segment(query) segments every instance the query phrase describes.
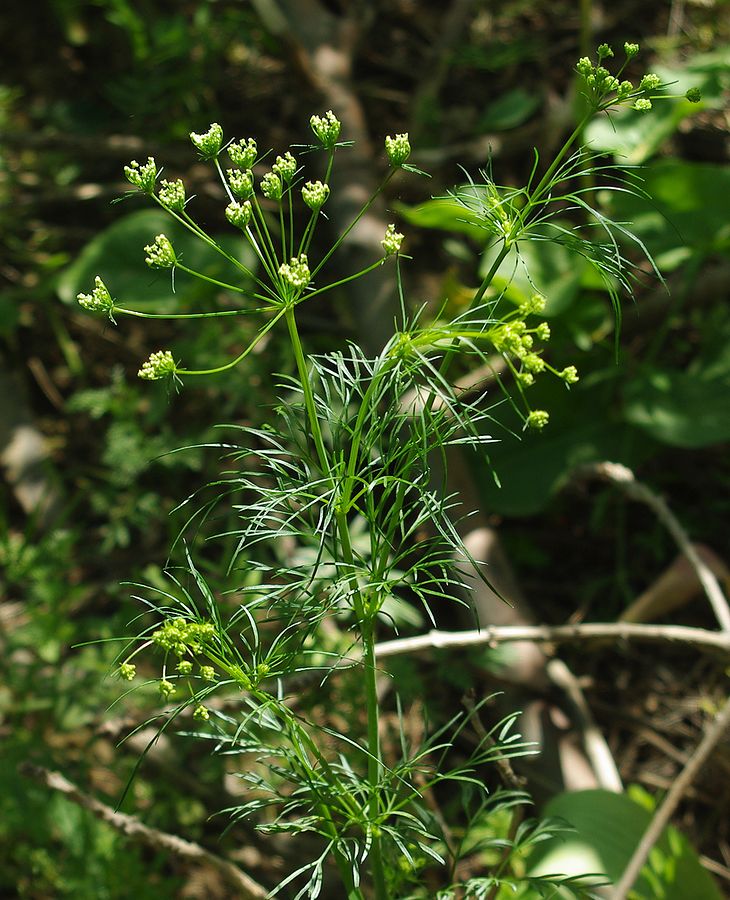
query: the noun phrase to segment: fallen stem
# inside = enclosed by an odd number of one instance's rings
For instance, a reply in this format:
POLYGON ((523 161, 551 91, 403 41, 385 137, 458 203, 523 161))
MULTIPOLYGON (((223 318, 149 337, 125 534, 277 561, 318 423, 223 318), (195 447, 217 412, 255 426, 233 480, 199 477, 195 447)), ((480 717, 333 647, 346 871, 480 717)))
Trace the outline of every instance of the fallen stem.
POLYGON ((439 649, 496 644, 520 641, 532 641, 538 643, 565 643, 577 641, 609 639, 655 643, 660 642, 673 642, 691 645, 702 649, 717 650, 730 654, 730 634, 687 626, 626 623, 583 623, 556 626, 540 625, 487 626, 480 629, 451 632, 433 630, 425 634, 383 642, 375 646, 376 659, 417 652, 426 649, 439 649))
POLYGON ((658 840, 684 794, 730 725, 730 698, 707 729, 702 740, 679 775, 674 781, 662 803, 656 812, 635 850, 622 876, 610 896, 610 900, 625 900, 641 871, 652 849, 658 840))
POLYGON ((681 524, 662 497, 655 493, 646 485, 636 479, 633 472, 623 465, 610 462, 601 462, 579 468, 577 474, 598 477, 616 484, 627 496, 650 507, 657 517, 668 530, 694 570, 709 600, 720 626, 724 632, 730 633, 730 606, 716 577, 710 568, 700 557, 681 524))
POLYGON ((119 812, 86 793, 59 773, 40 766, 25 762, 19 766, 20 773, 65 796, 70 800, 130 839, 138 841, 156 850, 169 852, 190 862, 206 864, 217 871, 229 885, 237 890, 236 897, 242 900, 263 900, 270 895, 268 891, 235 865, 195 843, 145 825, 133 816, 119 812))

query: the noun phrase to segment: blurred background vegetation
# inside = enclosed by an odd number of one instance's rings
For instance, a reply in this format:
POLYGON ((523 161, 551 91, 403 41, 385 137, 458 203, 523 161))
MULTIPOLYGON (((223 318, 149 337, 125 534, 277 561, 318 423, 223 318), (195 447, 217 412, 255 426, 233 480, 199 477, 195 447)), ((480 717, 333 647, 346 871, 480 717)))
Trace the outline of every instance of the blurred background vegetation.
MULTIPOLYGON (((0 895, 34 898, 225 897, 212 875, 128 844, 81 809, 16 774, 27 759, 61 771, 113 806, 152 731, 115 746, 157 703, 152 689, 125 698, 110 672, 129 622, 139 612, 124 581, 158 583, 183 519, 173 509, 223 466, 215 452, 169 450, 219 439, 213 425, 229 422, 263 423, 276 394, 268 373, 291 370, 276 337, 241 368, 175 393, 135 378, 140 362, 161 345, 202 368, 244 345, 249 326, 182 328, 125 320, 119 328, 80 312, 74 298, 100 271, 116 296, 141 307, 172 303, 169 281, 144 267, 142 247, 159 229, 159 216, 137 200, 111 205, 125 191, 122 164, 154 154, 168 178, 185 176, 202 221, 213 234, 225 230, 218 188, 189 145, 187 134, 218 120, 228 136, 256 136, 261 149, 306 141, 308 116, 343 100, 336 113, 364 141, 354 178, 377 177, 385 165, 377 150, 383 135, 409 130, 416 163, 434 178, 396 181, 386 203, 408 236, 408 290, 416 300, 460 304, 476 283, 484 235, 429 201, 491 159, 497 182, 519 185, 530 172, 533 145, 548 153, 573 126, 578 105, 571 73, 576 60, 600 42, 640 41, 643 66, 685 89, 701 87, 702 104, 666 103, 645 119, 631 114, 596 124, 584 138, 609 161, 618 156, 637 166, 654 203, 614 199, 613 215, 630 222, 656 259, 669 290, 647 268, 625 313, 617 365, 610 303, 589 272, 552 245, 531 245, 529 261, 536 285, 548 298, 556 366, 575 362, 583 380, 569 395, 553 385, 537 386, 532 406, 551 409, 551 425, 545 435, 495 447, 490 455, 502 485, 474 466, 481 505, 540 621, 615 620, 671 565, 677 551, 659 523, 605 486, 576 484, 570 475, 579 464, 606 459, 623 462, 666 497, 693 539, 729 563, 730 461, 730 249, 727 91, 730 86, 730 11, 725 0, 451 1, 253 3, 231 0, 39 0, 31 6, 16 1, 3 5, 0 80, 0 442, 4 474, 0 508, 0 895), (332 46, 348 63, 342 70, 326 65, 332 46)), ((625 776, 653 792, 667 788, 723 693, 723 664, 680 648, 651 653, 625 646, 618 651, 570 649, 565 655, 590 685, 591 704, 625 776)), ((257 838, 238 827, 219 840, 221 819, 208 820, 237 789, 223 762, 200 745, 164 738, 144 764, 125 806, 153 825, 230 854, 267 881, 267 867, 286 866, 286 855, 262 854, 257 838)), ((730 886, 729 754, 726 748, 677 821, 716 874, 730 886)), ((328 349, 368 335, 367 296, 342 295, 305 321, 311 349, 328 349)), ((449 661, 448 667, 409 670, 414 691, 447 705, 472 676, 449 661)), ((191 536, 209 576, 223 581, 224 546, 202 543, 207 530, 225 531, 220 517, 191 536)), ((714 627, 700 596, 676 611, 660 610, 655 619, 714 627)), ((180 309, 229 301, 180 279, 174 301, 180 309)), ((533 287, 518 275, 506 290, 517 301, 533 287)))

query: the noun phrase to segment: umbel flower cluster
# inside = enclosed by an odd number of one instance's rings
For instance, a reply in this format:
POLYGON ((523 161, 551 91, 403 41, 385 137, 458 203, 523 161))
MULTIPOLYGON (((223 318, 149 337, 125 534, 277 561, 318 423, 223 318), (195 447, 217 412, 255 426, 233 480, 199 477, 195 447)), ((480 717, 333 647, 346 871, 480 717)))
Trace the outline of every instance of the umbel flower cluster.
MULTIPOLYGON (((230 312, 246 315, 255 310, 279 317, 282 312, 363 275, 390 257, 399 262, 404 235, 392 224, 388 225, 382 240, 383 256, 365 269, 330 284, 319 281, 320 271, 346 235, 349 228, 316 264, 311 263, 312 240, 323 209, 331 193, 329 181, 336 152, 348 145, 340 142, 341 123, 331 110, 310 118, 310 126, 317 143, 326 156, 324 177, 304 179, 301 163, 290 149, 277 156, 269 170, 261 171, 257 141, 251 137, 225 142, 223 128, 215 122, 203 133, 190 133, 190 140, 202 158, 215 166, 229 200, 224 212, 226 221, 243 234, 252 246, 259 268, 252 271, 217 247, 213 239, 204 234, 190 214, 188 197, 183 179, 163 180, 156 162, 152 156, 143 164, 133 160, 123 171, 134 189, 152 198, 177 223, 218 249, 246 281, 257 286, 252 290, 233 283, 214 282, 234 293, 247 296, 253 305, 230 312), (296 194, 310 216, 299 236, 295 232, 296 194), (225 153, 231 165, 226 167, 220 162, 225 153)), ((521 312, 509 314, 492 328, 482 328, 480 340, 492 340, 495 350, 504 354, 521 387, 528 387, 540 371, 552 371, 569 384, 578 379, 546 367, 532 342, 549 338, 548 324, 528 329, 521 312)), ((248 348, 238 358, 211 369, 196 370, 180 367, 169 348, 155 351, 139 368, 139 377, 148 381, 220 372, 238 363, 253 348, 248 348)), ((150 268, 206 278, 189 267, 166 234, 159 233, 144 247, 145 261, 150 268)), ((101 277, 97 276, 92 294, 78 294, 79 303, 87 310, 106 313, 112 320, 115 313, 145 317, 146 313, 116 305, 101 277)), ((407 132, 385 137, 384 148, 389 167, 382 188, 398 170, 420 172, 408 163, 412 149, 407 132)), ((547 420, 547 414, 534 415, 527 405, 524 423, 540 428, 547 420)), ((424 335, 422 345, 435 336, 424 335)), ((205 317, 204 312, 190 317, 205 317)))

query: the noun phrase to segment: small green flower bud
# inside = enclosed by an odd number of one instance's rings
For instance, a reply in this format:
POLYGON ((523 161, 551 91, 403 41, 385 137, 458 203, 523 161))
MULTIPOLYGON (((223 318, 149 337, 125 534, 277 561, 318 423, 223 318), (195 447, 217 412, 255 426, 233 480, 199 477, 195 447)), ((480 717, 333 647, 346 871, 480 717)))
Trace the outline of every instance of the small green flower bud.
POLYGON ((621 82, 616 90, 617 90, 617 100, 624 100, 634 92, 634 87, 631 81, 626 80, 621 82))
POLYGON ((539 373, 543 371, 545 367, 544 360, 536 353, 527 353, 522 360, 525 371, 535 373, 539 373))
POLYGON ((229 144, 227 150, 229 157, 234 165, 242 169, 248 169, 252 168, 257 156, 257 143, 252 137, 245 141, 243 140, 229 144))
POLYGON ((198 705, 193 712, 193 718, 197 721, 208 721, 210 718, 210 714, 206 707, 202 705, 198 705))
POLYGON ((265 174, 261 181, 261 190, 265 197, 271 200, 280 200, 283 192, 283 186, 280 177, 272 171, 265 174))
POLYGON ((604 81, 603 87, 606 92, 616 91, 619 87, 619 83, 618 79, 613 76, 608 76, 604 81))
POLYGON ((532 410, 527 417, 527 426, 539 430, 543 429, 548 424, 549 418, 549 412, 542 410, 532 410))
MULTIPOLYGON (((521 348, 526 351, 529 351, 532 347, 534 342, 532 335, 524 334, 521 338, 521 348)), ((524 325, 524 323, 514 323, 516 324, 520 324, 524 325)))
POLYGON ((278 175, 284 183, 289 183, 295 175, 297 168, 297 162, 292 153, 288 151, 282 156, 277 156, 275 162, 272 167, 272 171, 278 175))
POLYGON ((516 375, 516 381, 524 387, 528 387, 534 385, 534 377, 531 373, 527 372, 521 372, 516 375))
POLYGON ((699 103, 702 97, 700 89, 696 87, 692 87, 686 91, 685 96, 688 101, 692 103, 699 103))
POLYGON ((147 245, 144 249, 147 254, 145 261, 147 265, 153 268, 171 268, 175 266, 177 259, 172 244, 164 234, 160 234, 155 237, 153 244, 147 245))
POLYGON ((399 253, 404 236, 403 234, 396 232, 394 224, 391 224, 387 226, 384 238, 381 242, 386 256, 393 255, 399 253))
POLYGON ((173 684, 169 681, 162 679, 158 686, 159 691, 162 697, 166 700, 175 692, 175 688, 173 684))
POLYGON ((94 287, 91 294, 78 293, 77 300, 84 309, 94 312, 107 312, 110 316, 113 309, 113 302, 110 294, 100 276, 95 276, 94 287))
POLYGON ((602 43, 597 49, 598 60, 601 60, 605 58, 609 58, 614 56, 614 53, 612 49, 607 43, 602 43))
POLYGON ((550 325, 546 322, 542 322, 536 327, 535 332, 537 338, 541 341, 546 341, 550 339, 551 333, 550 325))
POLYGON ((215 681, 216 675, 214 667, 205 665, 207 666, 201 666, 200 675, 206 680, 211 681, 215 681))
POLYGON ((207 132, 200 134, 191 132, 189 136, 191 141, 198 151, 203 159, 212 160, 216 158, 220 151, 223 139, 223 132, 221 126, 216 123, 212 123, 207 132))
POLYGON ((579 378, 577 370, 575 366, 568 366, 559 373, 559 377, 567 384, 574 384, 578 382, 579 378))
POLYGON ((162 179, 158 195, 161 205, 169 210, 176 212, 182 212, 185 206, 186 198, 185 188, 182 180, 178 179, 172 182, 162 179))
POLYGON ((624 45, 624 51, 627 58, 630 59, 637 55, 640 49, 638 43, 634 43, 626 42, 624 45))
POLYGON ((645 98, 641 98, 634 101, 633 108, 638 111, 645 112, 652 108, 652 104, 650 100, 645 98))
POLYGON ((661 79, 657 74, 650 73, 643 76, 639 85, 639 90, 644 91, 649 91, 656 90, 661 84, 661 79))
POLYGON ((180 660, 177 665, 176 668, 180 675, 186 676, 191 674, 193 668, 192 663, 188 660, 180 660))
POLYGON ((603 66, 598 66, 595 70, 596 83, 603 84, 610 75, 609 71, 603 66))
POLYGON ((341 123, 335 116, 331 109, 322 116, 313 115, 310 119, 310 125, 315 135, 319 140, 325 149, 332 150, 335 146, 339 137, 341 129, 341 123))
POLYGON ((301 290, 306 287, 310 279, 310 271, 308 265, 308 259, 304 253, 299 257, 292 257, 289 263, 282 264, 279 268, 279 275, 286 284, 297 290, 301 290))
POLYGON ((157 169, 155 161, 153 157, 148 157, 147 163, 142 166, 135 160, 132 160, 129 166, 124 166, 124 173, 128 181, 144 193, 153 194, 155 187, 155 182, 157 175, 157 169))
POLYGON ((143 364, 138 373, 138 377, 145 380, 159 380, 175 373, 176 367, 170 350, 153 352, 148 359, 143 364))
POLYGON ((122 663, 119 668, 119 674, 121 678, 127 681, 132 681, 136 674, 136 665, 128 663, 122 663))
POLYGON ((329 186, 319 181, 313 182, 309 181, 302 187, 302 195, 304 202, 312 211, 317 212, 324 204, 328 198, 330 191, 329 186))
POLYGON ((229 169, 227 172, 228 180, 232 193, 237 197, 243 199, 247 199, 251 197, 254 191, 254 177, 251 170, 242 171, 237 169, 229 169))
POLYGON ((235 201, 228 205, 225 211, 226 219, 233 225, 244 231, 251 219, 252 211, 251 201, 245 200, 242 204, 235 201))
POLYGON ((546 304, 546 300, 544 296, 536 293, 520 305, 519 310, 524 315, 541 313, 545 310, 546 304))
POLYGON ((576 65, 576 69, 582 76, 587 77, 593 72, 593 65, 591 61, 588 57, 582 57, 576 65))
POLYGON ((389 136, 385 137, 385 143, 386 153, 390 162, 393 167, 399 167, 406 161, 410 154, 411 150, 407 132, 402 134, 396 134, 395 137, 389 136))

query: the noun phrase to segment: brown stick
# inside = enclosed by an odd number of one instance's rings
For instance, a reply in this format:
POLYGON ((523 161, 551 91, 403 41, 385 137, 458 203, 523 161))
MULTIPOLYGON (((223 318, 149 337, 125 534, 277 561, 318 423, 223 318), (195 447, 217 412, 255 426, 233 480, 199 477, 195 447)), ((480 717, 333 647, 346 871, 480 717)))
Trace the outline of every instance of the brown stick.
POLYGON ((617 485, 627 496, 648 506, 667 529, 693 568, 709 600, 719 624, 724 632, 730 632, 730 608, 717 579, 708 565, 703 561, 690 541, 684 529, 663 498, 649 489, 646 485, 638 481, 631 470, 620 464, 608 462, 602 462, 580 468, 578 474, 591 475, 608 480, 617 485))
POLYGON ((684 643, 701 649, 716 650, 730 654, 730 634, 686 626, 664 625, 646 625, 631 623, 583 623, 557 626, 540 625, 488 626, 481 629, 452 632, 433 630, 426 634, 383 642, 375 647, 377 659, 434 648, 438 649, 524 641, 533 641, 537 643, 563 643, 588 640, 613 639, 655 643, 669 642, 684 643))
POLYGON ((269 896, 269 892, 232 863, 214 854, 197 844, 147 826, 128 814, 118 812, 83 791, 59 773, 27 762, 18 766, 21 774, 38 782, 46 787, 59 792, 75 803, 132 840, 138 841, 157 850, 172 853, 189 862, 203 863, 216 870, 236 892, 235 897, 241 900, 262 900, 269 896))
POLYGON ((663 802, 656 812, 635 850, 622 876, 610 896, 610 900, 625 900, 645 864, 651 850, 660 837, 681 799, 703 765, 730 725, 730 698, 707 729, 702 740, 682 771, 672 784, 663 802))

